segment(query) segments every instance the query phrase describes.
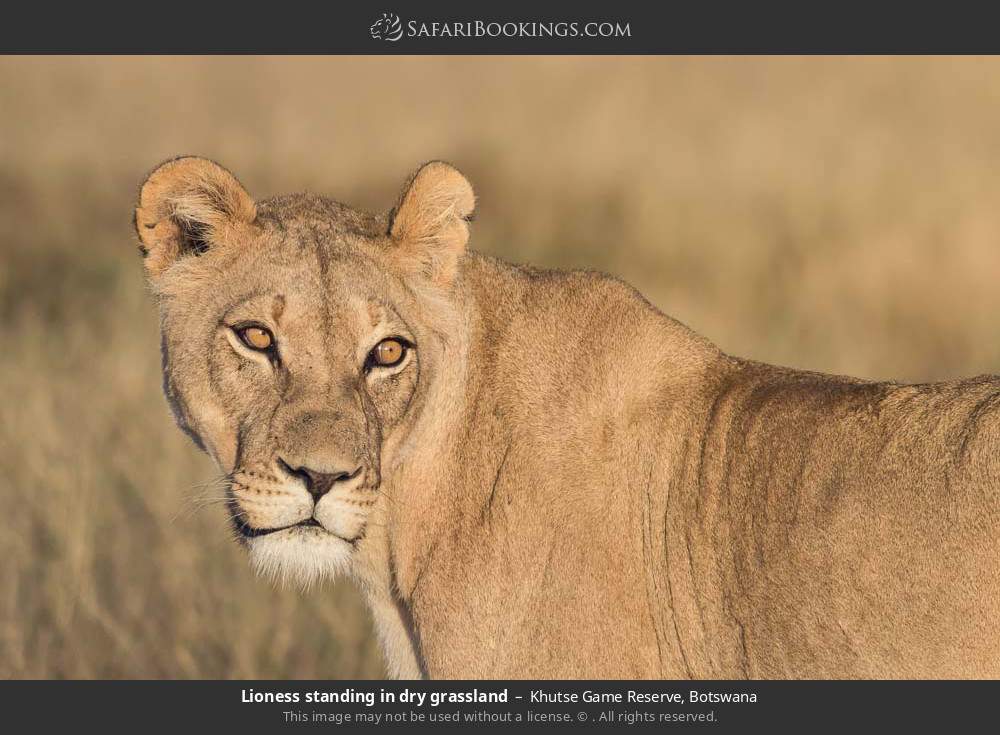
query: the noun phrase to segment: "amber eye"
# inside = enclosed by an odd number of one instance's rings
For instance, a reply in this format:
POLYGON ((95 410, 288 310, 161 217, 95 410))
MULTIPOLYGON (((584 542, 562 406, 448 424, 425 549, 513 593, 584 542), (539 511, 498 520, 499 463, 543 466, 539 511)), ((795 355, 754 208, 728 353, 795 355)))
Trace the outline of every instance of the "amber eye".
POLYGON ((370 366, 387 367, 391 367, 399 364, 406 354, 407 346, 403 341, 393 338, 389 338, 380 342, 369 354, 368 362, 370 366))
POLYGON ((267 351, 273 346, 274 342, 273 335, 265 328, 258 326, 248 326, 236 330, 237 334, 243 343, 248 347, 257 351, 267 351))

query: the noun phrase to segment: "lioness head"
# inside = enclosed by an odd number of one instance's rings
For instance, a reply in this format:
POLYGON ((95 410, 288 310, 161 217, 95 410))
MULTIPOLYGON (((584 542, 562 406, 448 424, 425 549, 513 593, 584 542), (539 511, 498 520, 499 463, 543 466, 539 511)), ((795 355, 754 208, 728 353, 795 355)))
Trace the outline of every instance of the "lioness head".
POLYGON ((425 406, 424 398, 442 364, 449 299, 468 238, 468 220, 475 204, 471 186, 455 168, 437 161, 424 166, 410 179, 392 213, 368 215, 323 198, 299 194, 255 202, 231 173, 211 161, 187 156, 160 165, 142 185, 134 218, 149 281, 160 310, 164 390, 178 423, 226 472, 228 502, 234 526, 259 570, 293 575, 305 584, 348 565, 378 502, 385 446, 408 430, 425 406))

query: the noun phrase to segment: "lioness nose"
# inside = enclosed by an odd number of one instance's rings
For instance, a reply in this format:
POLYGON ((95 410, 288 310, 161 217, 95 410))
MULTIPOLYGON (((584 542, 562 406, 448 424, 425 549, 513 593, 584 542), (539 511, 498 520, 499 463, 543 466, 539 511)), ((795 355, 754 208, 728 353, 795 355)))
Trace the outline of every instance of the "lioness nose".
POLYGON ((361 466, 349 471, 322 472, 303 466, 294 467, 279 459, 279 463, 286 472, 303 480, 309 493, 313 496, 315 502, 318 502, 321 497, 329 492, 336 484, 353 480, 361 474, 362 470, 361 466))

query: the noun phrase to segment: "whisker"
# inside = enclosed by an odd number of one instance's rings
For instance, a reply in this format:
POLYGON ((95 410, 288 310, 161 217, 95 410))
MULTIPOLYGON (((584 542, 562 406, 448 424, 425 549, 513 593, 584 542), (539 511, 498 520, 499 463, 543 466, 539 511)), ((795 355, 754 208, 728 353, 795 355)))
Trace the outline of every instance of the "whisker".
POLYGON ((231 480, 229 474, 224 474, 201 483, 197 483, 191 486, 176 513, 169 519, 169 523, 173 524, 183 517, 189 517, 199 510, 212 505, 224 503, 228 500, 228 493, 231 480))

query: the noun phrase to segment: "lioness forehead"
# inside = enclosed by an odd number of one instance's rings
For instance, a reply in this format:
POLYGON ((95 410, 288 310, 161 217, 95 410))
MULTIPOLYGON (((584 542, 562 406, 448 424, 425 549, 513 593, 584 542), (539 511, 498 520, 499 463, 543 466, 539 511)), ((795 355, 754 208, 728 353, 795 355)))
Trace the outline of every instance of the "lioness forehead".
POLYGON ((289 234, 305 239, 335 238, 347 235, 369 239, 385 236, 388 222, 386 215, 375 215, 360 211, 326 197, 305 193, 274 196, 258 203, 258 220, 263 224, 269 224, 289 234))

